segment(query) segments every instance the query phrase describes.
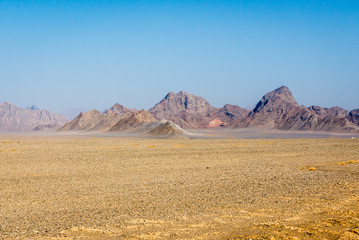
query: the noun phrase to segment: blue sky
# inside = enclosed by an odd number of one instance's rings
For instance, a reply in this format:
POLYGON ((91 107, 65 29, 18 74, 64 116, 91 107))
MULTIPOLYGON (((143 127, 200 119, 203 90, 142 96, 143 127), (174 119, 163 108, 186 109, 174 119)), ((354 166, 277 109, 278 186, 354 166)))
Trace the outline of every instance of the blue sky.
POLYGON ((0 82, 3 89, 0 102, 7 101, 23 107, 33 104, 59 113, 65 108, 88 109, 95 108, 101 110, 108 108, 117 102, 131 108, 149 108, 163 98, 167 92, 183 90, 206 98, 213 106, 220 107, 226 103, 235 104, 245 107, 254 105, 265 93, 283 85, 289 86, 300 105, 339 106, 349 109, 359 108, 359 1, 170 1, 0 1, 0 82))

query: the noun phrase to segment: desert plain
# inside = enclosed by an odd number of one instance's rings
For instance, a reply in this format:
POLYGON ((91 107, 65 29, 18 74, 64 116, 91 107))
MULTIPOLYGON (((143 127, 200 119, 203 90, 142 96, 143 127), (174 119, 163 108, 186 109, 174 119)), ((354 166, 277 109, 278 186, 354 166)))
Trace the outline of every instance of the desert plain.
POLYGON ((338 137, 297 139, 146 139, 123 137, 65 136, 36 136, 0 135, 0 239, 359 239, 359 139, 338 137))

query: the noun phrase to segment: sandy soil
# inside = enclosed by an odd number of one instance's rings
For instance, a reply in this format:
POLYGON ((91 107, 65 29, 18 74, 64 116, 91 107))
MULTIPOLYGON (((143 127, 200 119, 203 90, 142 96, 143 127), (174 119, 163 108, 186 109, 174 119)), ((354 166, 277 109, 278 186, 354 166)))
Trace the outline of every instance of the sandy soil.
POLYGON ((359 239, 359 139, 328 138, 324 139, 222 139, 163 140, 75 136, 40 136, 0 135, 0 238, 5 239, 212 239, 359 239))

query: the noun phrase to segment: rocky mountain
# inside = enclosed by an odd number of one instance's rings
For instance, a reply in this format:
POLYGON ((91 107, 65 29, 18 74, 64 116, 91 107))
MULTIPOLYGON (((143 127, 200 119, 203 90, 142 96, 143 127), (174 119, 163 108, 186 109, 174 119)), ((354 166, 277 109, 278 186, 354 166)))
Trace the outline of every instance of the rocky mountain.
MULTIPOLYGON (((136 111, 138 110, 131 110, 119 104, 115 104, 114 106, 102 113, 96 110, 92 110, 88 112, 81 113, 74 119, 63 126, 59 131, 100 131, 123 132, 130 132, 143 135, 147 135, 169 138, 187 138, 187 133, 177 125, 171 122, 165 120, 159 121, 150 113, 144 110, 136 111)), ((43 125, 36 130, 52 128, 51 126, 43 125)))
POLYGON ((136 128, 145 128, 149 122, 150 123, 157 122, 157 121, 152 114, 144 110, 139 110, 141 111, 131 113, 126 115, 114 125, 110 128, 110 131, 117 131, 132 130, 136 128))
POLYGON ((64 117, 58 114, 56 114, 46 110, 40 110, 34 106, 24 109, 20 107, 14 105, 10 103, 0 103, 0 131, 30 131, 38 126, 43 125, 51 125, 53 126, 62 125, 69 121, 64 117))
POLYGON ((283 117, 283 115, 290 115, 295 112, 299 110, 299 105, 295 100, 290 90, 287 87, 283 86, 275 90, 264 95, 247 117, 242 120, 237 121, 236 126, 239 127, 256 127, 279 128, 278 123, 283 117))
POLYGON ((355 125, 359 126, 359 109, 354 109, 356 110, 352 110, 349 114, 349 120, 355 124, 355 125))
POLYGON ((283 86, 268 93, 261 99, 253 110, 249 113, 247 117, 242 120, 237 121, 232 125, 243 128, 248 127, 257 127, 270 128, 284 130, 303 130, 326 131, 349 132, 356 132, 359 130, 355 124, 356 117, 350 117, 349 112, 339 107, 325 108, 314 106, 307 107, 298 105, 291 92, 287 87, 283 86))
POLYGON ((217 111, 211 112, 213 113, 209 115, 210 120, 206 127, 219 127, 229 125, 233 123, 234 122, 239 121, 247 117, 250 111, 248 110, 235 105, 226 104, 225 106, 221 108, 217 111))
POLYGON ((130 110, 117 103, 113 107, 101 114, 98 110, 93 110, 86 112, 82 112, 74 119, 63 126, 59 131, 93 131, 108 130, 112 128, 116 124, 127 114, 132 113, 133 110, 130 110))
MULTIPOLYGON (((91 111, 79 114, 76 118, 61 128, 61 131, 74 130, 79 131, 128 131, 147 132, 154 135, 163 132, 170 134, 178 132, 178 128, 206 128, 228 126, 243 128, 264 128, 286 130, 334 131, 335 132, 359 132, 359 109, 348 111, 339 107, 325 108, 317 106, 304 107, 298 104, 288 87, 283 86, 264 95, 251 111, 242 108, 236 105, 227 104, 221 108, 216 108, 210 105, 208 101, 201 97, 193 95, 183 91, 176 93, 170 92, 158 103, 152 108, 148 112, 144 110, 140 111, 129 109, 119 104, 116 104, 102 113, 96 110, 91 111)), ((45 125, 41 128, 50 128, 45 125)))
POLYGON ((177 124, 183 128, 194 128, 217 127, 229 124, 236 120, 240 120, 247 115, 249 111, 238 106, 228 104, 219 109, 211 106, 207 100, 201 97, 193 95, 183 91, 176 94, 172 92, 168 93, 163 99, 148 111, 152 114, 159 120, 165 119, 177 124))

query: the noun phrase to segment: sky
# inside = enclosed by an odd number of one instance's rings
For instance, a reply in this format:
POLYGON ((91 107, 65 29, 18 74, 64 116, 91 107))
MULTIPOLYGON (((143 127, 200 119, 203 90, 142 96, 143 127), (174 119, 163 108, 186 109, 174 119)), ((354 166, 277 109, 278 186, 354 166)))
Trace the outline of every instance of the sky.
POLYGON ((206 98, 214 107, 220 107, 227 103, 248 107, 255 105, 265 93, 284 85, 289 87, 299 104, 307 106, 314 105, 325 107, 339 106, 349 110, 359 107, 359 1, 344 0, 258 1, 194 1, 108 1, 70 1, 62 0, 32 1, 0 0, 0 81, 1 87, 0 102, 9 102, 22 107, 33 105, 56 112, 88 110, 92 109, 105 110, 117 102, 129 108, 148 109, 156 104, 170 91, 177 92, 182 90, 206 98))

